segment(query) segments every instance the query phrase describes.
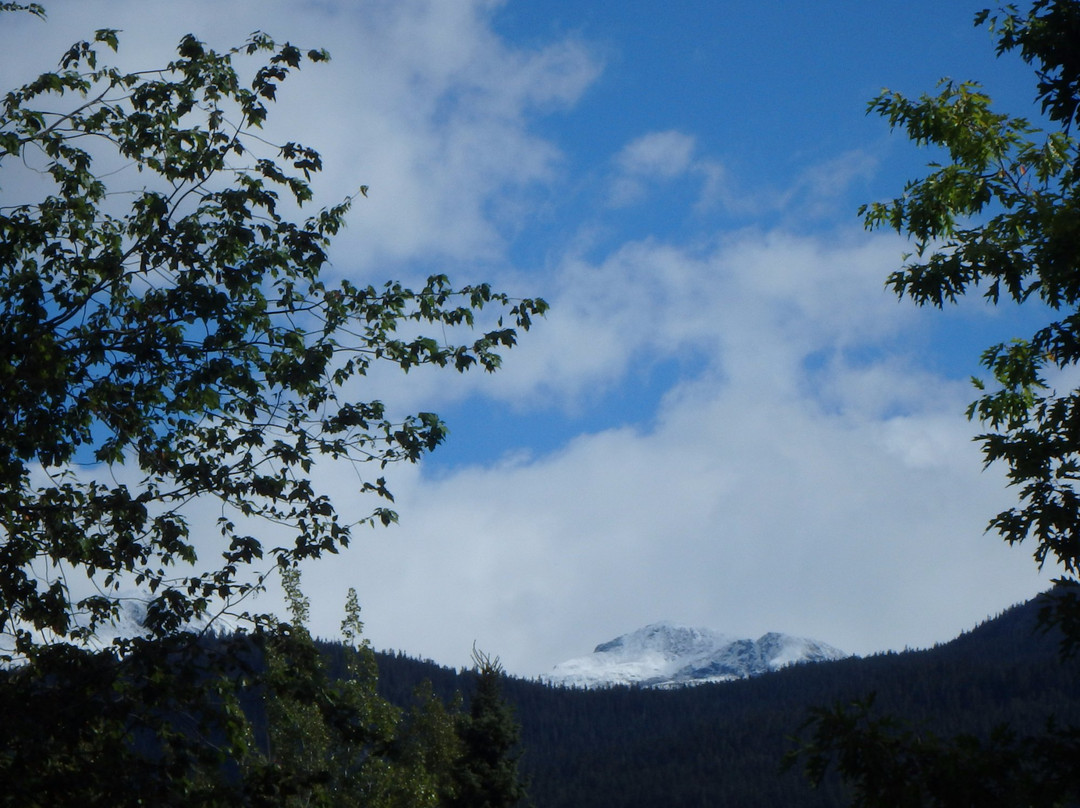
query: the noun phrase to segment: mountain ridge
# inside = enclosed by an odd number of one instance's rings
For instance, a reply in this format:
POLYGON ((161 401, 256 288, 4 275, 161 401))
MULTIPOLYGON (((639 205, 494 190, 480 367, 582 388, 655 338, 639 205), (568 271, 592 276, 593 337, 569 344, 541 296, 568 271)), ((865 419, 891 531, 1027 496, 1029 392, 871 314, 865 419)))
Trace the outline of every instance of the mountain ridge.
MULTIPOLYGON (((792 665, 765 676, 694 687, 652 688, 625 686, 586 689, 555 686, 535 679, 505 678, 502 688, 522 727, 523 771, 530 779, 532 803, 538 808, 654 808, 695 808, 702 805, 729 805, 741 808, 839 808, 850 804, 850 795, 834 779, 812 790, 798 768, 780 772, 781 756, 791 748, 811 710, 850 704, 874 694, 876 715, 889 716, 942 738, 963 734, 986 739, 1002 724, 1023 735, 1045 733, 1048 718, 1060 726, 1080 726, 1080 655, 1064 664, 1059 658, 1060 633, 1037 630, 1041 599, 1036 598, 984 619, 955 638, 927 648, 887 651, 820 664, 792 665)), ((415 686, 428 679, 443 699, 469 690, 469 674, 399 655, 379 655, 380 689, 400 705, 410 705, 415 686)))
POLYGON ((666 621, 660 621, 599 644, 591 654, 558 663, 542 680, 551 685, 589 688, 627 685, 660 689, 736 680, 759 676, 793 664, 837 660, 850 655, 823 642, 770 631, 757 639, 736 637, 710 629, 689 627, 666 621))

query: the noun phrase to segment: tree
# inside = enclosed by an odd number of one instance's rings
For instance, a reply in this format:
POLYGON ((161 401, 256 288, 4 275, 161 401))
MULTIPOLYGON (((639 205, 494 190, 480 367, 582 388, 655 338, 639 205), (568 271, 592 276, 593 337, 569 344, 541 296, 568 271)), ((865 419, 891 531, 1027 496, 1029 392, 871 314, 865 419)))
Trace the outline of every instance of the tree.
MULTIPOLYGON (((1033 0, 1023 12, 1013 5, 976 15, 976 25, 988 24, 996 39, 998 56, 1014 50, 1036 71, 1036 93, 1048 128, 992 110, 990 98, 978 84, 944 81, 938 93, 913 99, 885 90, 869 106, 920 146, 935 147, 945 156, 926 177, 908 183, 899 198, 866 206, 859 211, 869 229, 890 228, 914 241, 914 250, 886 282, 893 291, 921 306, 943 307, 977 291, 995 305, 1002 300, 1044 307, 1051 320, 1032 334, 987 348, 980 359, 993 381, 973 380, 980 393, 967 412, 989 429, 979 436, 986 464, 1005 463, 1010 484, 1018 489, 1019 504, 993 517, 988 525, 1010 544, 1034 541, 1034 558, 1040 569, 1049 559, 1064 570, 1042 611, 1043 627, 1061 630, 1063 657, 1080 649, 1080 490, 1080 387, 1069 388, 1069 372, 1080 362, 1080 148, 1072 130, 1080 120, 1080 3, 1075 0, 1033 0)), ((978 789, 996 782, 1001 805, 1067 805, 1080 799, 1080 730, 1050 728, 1045 736, 1017 740, 1005 727, 986 741, 961 737, 943 741, 870 715, 868 704, 815 711, 808 723, 813 739, 801 750, 812 782, 820 783, 832 763, 854 788, 855 805, 990 805, 978 789)))
MULTIPOLYGON (((1070 132, 1080 115, 1080 5, 1075 0, 1036 0, 1025 15, 1010 6, 995 17, 985 10, 976 17, 977 25, 988 21, 997 38, 999 55, 1015 49, 1036 69, 1038 99, 1053 130, 1038 129, 1026 119, 996 112, 978 84, 945 82, 938 94, 913 100, 885 91, 869 105, 917 144, 938 147, 949 157, 925 178, 907 184, 901 197, 861 209, 867 228, 889 227, 913 239, 915 248, 906 265, 889 276, 888 285, 901 297, 940 308, 977 289, 993 304, 1004 298, 1020 303, 1037 301, 1048 309, 1053 320, 1032 335, 987 348, 981 362, 993 377, 993 385, 974 379, 981 394, 967 412, 991 429, 980 437, 986 464, 1005 462, 1010 485, 1019 489, 1019 505, 995 516, 988 525, 1011 544, 1033 539, 1036 564, 1054 561, 1065 571, 1055 607, 1046 612, 1051 623, 1067 623, 1068 603, 1077 608, 1076 576, 1080 562, 1080 497, 1075 486, 1080 477, 1080 388, 1059 391, 1047 381, 1051 372, 1066 371, 1080 361, 1080 152, 1070 132)), ((1072 630, 1065 637, 1070 646, 1080 640, 1072 630)))
MULTIPOLYGON (((390 462, 414 462, 442 441, 447 428, 434 413, 399 414, 364 385, 374 363, 389 363, 406 372, 420 365, 491 371, 546 304, 541 299, 513 299, 486 284, 458 287, 436 274, 415 290, 392 280, 378 287, 331 279, 327 252, 356 198, 301 216, 312 200, 310 178, 323 167, 319 152, 294 141, 271 147, 259 133, 282 81, 304 64, 326 62, 326 51, 301 49, 258 32, 239 47, 220 53, 189 34, 180 41, 174 60, 143 72, 125 72, 104 63, 103 51, 118 49, 118 31, 102 30, 64 53, 57 68, 0 99, 0 185, 8 196, 0 207, 0 661, 22 665, 4 675, 5 732, 0 743, 0 780, 24 779, 28 805, 64 793, 67 800, 118 805, 140 798, 188 804, 258 802, 241 779, 215 778, 218 766, 239 765, 250 750, 234 687, 249 675, 242 641, 207 643, 205 625, 257 588, 272 570, 345 548, 356 524, 388 524, 397 519, 382 471, 390 462), (311 477, 318 462, 344 461, 370 471, 356 485, 378 502, 360 522, 345 521, 311 477), (145 637, 119 639, 101 653, 82 646, 122 611, 121 593, 134 586, 146 601, 145 637), (192 535, 191 514, 211 509, 219 516, 216 540, 192 535), (260 519, 288 535, 281 543, 266 544, 255 533, 260 519), (423 333, 458 334, 485 324, 459 345, 423 333), (482 308, 503 311, 481 321, 482 308)), ((276 631, 276 620, 244 614, 258 631, 276 631)), ((44 14, 39 4, 3 3, 2 10, 44 14)))
POLYGON ((414 705, 407 713, 384 699, 377 691, 377 671, 373 649, 361 635, 360 607, 354 589, 349 592, 342 629, 345 661, 343 676, 332 676, 326 660, 306 629, 308 603, 299 586, 299 572, 292 567, 281 571, 293 619, 286 629, 271 636, 264 648, 265 675, 258 678, 265 715, 265 732, 258 752, 247 763, 249 780, 272 785, 275 806, 370 806, 374 808, 437 808, 460 750, 453 716, 428 688, 418 691, 414 705))
MULTIPOLYGON (((344 225, 352 198, 297 222, 285 215, 311 201, 310 176, 322 168, 318 152, 292 141, 266 157, 257 134, 281 81, 305 61, 322 62, 329 56, 256 34, 240 48, 219 54, 189 35, 180 42, 177 58, 159 70, 130 73, 99 65, 98 46, 117 47, 117 31, 104 30, 65 53, 60 68, 7 95, 0 106, 0 168, 24 163, 34 170, 41 199, 0 208, 0 524, 0 630, 10 637, 12 654, 31 657, 40 633, 79 640, 117 612, 111 593, 132 581, 154 592, 147 628, 161 636, 258 586, 241 574, 269 552, 283 563, 333 552, 348 544, 351 529, 311 482, 310 471, 321 458, 348 460, 379 469, 396 460, 414 461, 445 438, 446 426, 431 412, 396 418, 380 400, 361 398, 363 377, 374 362, 389 362, 407 371, 419 365, 498 368, 498 346, 509 346, 545 305, 541 300, 513 300, 483 284, 455 289, 444 276, 433 276, 417 291, 392 281, 379 288, 325 280, 329 240, 344 225), (468 345, 448 345, 428 336, 396 336, 425 324, 472 327, 477 311, 490 303, 508 307, 513 328, 501 320, 468 345), (187 522, 191 503, 209 499, 221 510, 219 561, 199 556, 187 522), (290 529, 293 543, 268 548, 237 525, 259 516, 290 529), (89 574, 106 593, 72 602, 66 575, 89 574), (269 54, 248 89, 243 86, 233 60, 269 54)), ((360 481, 357 489, 391 500, 382 476, 360 481)), ((386 524, 396 519, 392 510, 378 506, 367 518, 386 524)))
POLYGON ((1080 730, 1050 725, 1046 733, 1021 736, 1003 724, 995 727, 985 739, 967 733, 944 739, 923 728, 915 729, 895 717, 874 715, 873 696, 853 704, 814 709, 806 726, 811 728, 811 738, 784 760, 789 767, 802 757, 810 783, 819 787, 833 767, 849 788, 853 808, 922 808, 927 805, 942 808, 1014 808, 1018 806, 1074 807, 1080 791, 1080 730))
POLYGON ((463 719, 459 733, 464 751, 455 768, 456 791, 447 804, 452 808, 513 808, 526 799, 526 788, 518 773, 519 747, 519 730, 511 708, 503 699, 500 684, 503 673, 499 660, 474 649, 473 656, 476 684, 467 718, 463 719))

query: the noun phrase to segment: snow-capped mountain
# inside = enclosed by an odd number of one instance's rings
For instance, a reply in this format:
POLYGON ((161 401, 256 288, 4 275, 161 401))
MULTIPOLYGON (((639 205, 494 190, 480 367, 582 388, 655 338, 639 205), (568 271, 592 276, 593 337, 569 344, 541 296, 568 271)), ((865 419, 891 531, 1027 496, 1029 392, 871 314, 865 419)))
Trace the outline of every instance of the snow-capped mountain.
MULTIPOLYGON (((151 632, 146 627, 149 598, 144 595, 129 592, 117 597, 118 607, 117 615, 111 620, 97 626, 92 637, 85 640, 84 645, 91 649, 101 649, 109 647, 116 638, 149 637, 151 632)), ((183 630, 197 632, 205 628, 210 623, 205 617, 186 623, 183 630)), ((217 624, 220 629, 227 631, 235 627, 234 622, 227 618, 219 618, 217 624)), ((87 614, 75 614, 76 625, 87 626, 87 614)))
POLYGON ((757 639, 741 639, 707 629, 690 628, 661 621, 597 646, 592 654, 558 664, 544 680, 552 684, 576 687, 600 687, 616 685, 634 685, 657 688, 671 687, 740 679, 767 673, 795 663, 825 661, 843 658, 849 655, 825 643, 773 632, 768 633, 757 639))

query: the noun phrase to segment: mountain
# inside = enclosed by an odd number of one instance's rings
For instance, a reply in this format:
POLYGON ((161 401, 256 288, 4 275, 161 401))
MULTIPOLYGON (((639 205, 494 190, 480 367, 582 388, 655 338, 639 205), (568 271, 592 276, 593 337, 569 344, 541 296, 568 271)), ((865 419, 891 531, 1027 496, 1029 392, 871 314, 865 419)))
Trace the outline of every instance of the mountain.
POLYGON ((652 688, 666 688, 743 679, 756 676, 798 663, 836 660, 849 656, 840 650, 821 642, 774 632, 767 633, 756 640, 737 638, 708 629, 685 627, 666 622, 652 624, 597 646, 592 654, 560 663, 543 680, 554 685, 589 688, 622 685, 633 685, 652 688))
MULTIPOLYGON (((83 646, 93 650, 99 650, 110 647, 115 639, 122 638, 150 637, 150 630, 146 627, 150 598, 142 593, 128 591, 117 596, 117 613, 111 620, 97 626, 93 636, 84 641, 83 646)), ((215 628, 224 634, 236 629, 236 622, 227 616, 218 616, 213 619, 215 628)), ((211 624, 211 618, 204 617, 187 621, 184 626, 185 630, 198 633, 211 624)), ((73 619, 78 626, 86 626, 88 619, 86 613, 76 613, 73 619)))
MULTIPOLYGON (((851 794, 835 778, 812 790, 798 767, 781 772, 781 758, 797 745, 810 710, 846 705, 874 694, 875 718, 888 717, 946 739, 963 733, 986 740, 1005 723, 1020 737, 1044 735, 1049 718, 1060 728, 1080 725, 1080 655, 1064 663, 1059 660, 1059 634, 1037 631, 1040 602, 1032 601, 1007 611, 953 640, 928 649, 886 653, 810 665, 790 665, 769 675, 693 687, 654 688, 632 687, 579 688, 508 678, 502 688, 522 728, 523 772, 530 778, 532 803, 538 808, 695 808, 706 805, 746 808, 838 808, 851 804, 851 794)), ((472 690, 465 674, 399 655, 379 655, 379 689, 396 703, 410 705, 413 689, 426 678, 442 698, 472 690)))

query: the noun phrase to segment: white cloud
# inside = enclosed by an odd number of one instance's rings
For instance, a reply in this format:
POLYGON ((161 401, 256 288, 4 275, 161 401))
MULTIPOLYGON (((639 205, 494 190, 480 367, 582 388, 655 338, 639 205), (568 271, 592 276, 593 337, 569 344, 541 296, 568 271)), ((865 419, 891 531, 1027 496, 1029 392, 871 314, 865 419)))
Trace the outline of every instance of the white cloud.
POLYGON ((998 475, 981 475, 962 420, 934 410, 884 422, 832 416, 801 403, 705 380, 672 393, 653 432, 619 429, 580 437, 560 452, 534 462, 468 469, 434 482, 406 474, 397 481, 402 527, 364 539, 352 569, 339 565, 319 570, 320 593, 355 584, 361 591, 376 643, 406 646, 451 663, 465 664, 471 637, 498 651, 513 671, 534 674, 613 635, 660 618, 718 627, 727 632, 753 634, 772 629, 803 633, 861 652, 946 639, 1000 606, 1003 599, 1028 597, 1041 586, 1025 557, 980 534, 982 522, 1002 502, 998 475))
MULTIPOLYGON (((412 467, 390 470, 403 525, 388 531, 360 531, 351 552, 307 569, 318 633, 336 633, 346 586, 357 586, 374 642, 464 665, 474 639, 520 673, 536 673, 609 637, 662 617, 747 634, 773 629, 808 634, 856 652, 941 640, 1042 585, 1025 554, 979 534, 985 521, 1008 497, 996 472, 984 474, 962 410, 971 392, 922 368, 901 341, 918 330, 919 316, 881 289, 902 248, 898 240, 854 231, 797 236, 776 221, 797 211, 811 216, 873 167, 857 150, 809 170, 780 189, 745 188, 732 168, 702 154, 693 135, 665 129, 635 139, 611 160, 611 201, 628 205, 658 182, 701 181, 698 209, 770 215, 770 225, 675 243, 636 235, 606 254, 572 253, 555 260, 551 272, 519 280, 552 302, 552 311, 509 357, 498 375, 378 372, 365 382, 379 397, 406 409, 429 409, 474 395, 523 411, 585 408, 600 394, 632 396, 633 368, 690 354, 695 372, 669 389, 650 425, 585 433, 545 457, 510 456, 495 466, 463 469, 432 481, 412 467)), ((600 69, 590 48, 570 37, 531 50, 510 47, 490 30, 491 2, 213 3, 196 0, 173 4, 53 1, 47 26, 29 20, 0 33, 0 80, 30 75, 26 50, 10 43, 33 29, 36 52, 60 54, 73 37, 105 24, 125 28, 122 57, 130 64, 154 63, 195 20, 216 45, 234 44, 255 28, 332 51, 334 60, 287 81, 270 129, 319 147, 328 168, 317 187, 328 202, 370 185, 334 253, 337 272, 379 279, 474 261, 482 274, 515 275, 506 262, 506 238, 534 210, 532 194, 562 172, 560 145, 535 134, 533 117, 576 102, 600 69)), ((318 474, 343 511, 366 512, 354 471, 326 466, 318 474)))
POLYGON ((350 194, 360 182, 370 186, 371 199, 357 206, 356 214, 335 255, 340 272, 386 272, 386 261, 439 260, 492 262, 502 254, 504 233, 512 233, 524 213, 517 199, 527 199, 533 187, 554 181, 561 161, 557 146, 531 133, 528 123, 538 113, 573 103, 596 75, 597 65, 583 44, 569 38, 535 50, 512 50, 491 33, 487 24, 488 3, 368 3, 344 15, 343 26, 331 34, 335 91, 319 93, 305 111, 305 119, 320 122, 308 139, 320 145, 327 165, 348 167, 349 181, 329 177, 327 196, 350 194), (342 112, 327 123, 326 104, 342 112))
POLYGON ((616 163, 621 170, 629 174, 648 177, 672 178, 683 174, 690 167, 695 145, 694 137, 672 130, 647 134, 631 142, 615 158, 616 163))
POLYGON ((585 409, 598 392, 631 396, 634 365, 692 353, 701 359, 698 373, 669 390, 652 426, 582 435, 558 452, 537 458, 508 457, 496 467, 465 469, 433 481, 406 469, 395 475, 403 526, 363 540, 356 569, 337 567, 319 589, 344 591, 346 576, 359 584, 377 643, 397 644, 463 665, 473 638, 495 649, 516 672, 532 674, 621 632, 663 617, 749 635, 773 629, 807 634, 858 652, 945 640, 1003 605, 1036 593, 1044 584, 1024 554, 980 533, 987 520, 1008 498, 997 470, 985 474, 963 410, 971 388, 921 369, 904 339, 921 328, 922 316, 883 290, 881 281, 904 247, 898 239, 851 233, 811 238, 778 231, 742 231, 696 247, 633 241, 598 262, 568 257, 554 279, 553 310, 492 378, 430 376, 402 396, 429 403, 478 392, 514 407, 585 409))
POLYGON ((788 395, 800 395, 800 364, 814 352, 878 343, 895 335, 915 315, 883 290, 880 279, 894 262, 902 243, 892 238, 868 238, 856 231, 826 239, 748 230, 719 238, 712 244, 682 246, 649 240, 628 243, 596 263, 579 256, 568 256, 544 286, 551 310, 508 356, 505 367, 493 377, 472 376, 450 380, 434 375, 412 380, 412 395, 447 399, 474 393, 482 386, 484 394, 517 407, 557 404, 572 411, 595 394, 623 382, 631 365, 688 355, 699 356, 715 371, 743 383, 785 388, 788 395))
POLYGON ((431 481, 410 470, 395 476, 404 523, 390 533, 365 539, 356 567, 320 571, 320 590, 343 589, 345 576, 360 584, 376 643, 399 644, 463 665, 473 638, 498 651, 513 671, 532 675, 623 631, 663 617, 748 635, 772 629, 807 634, 859 653, 944 640, 1012 600, 1028 597, 1045 585, 1022 553, 980 533, 986 521, 1008 499, 998 472, 984 473, 962 410, 970 389, 921 370, 900 352, 851 362, 840 348, 899 337, 918 319, 881 290, 880 279, 900 245, 891 239, 827 239, 743 233, 702 252, 651 243, 630 244, 601 264, 568 263, 555 311, 487 389, 518 403, 552 390, 571 400, 600 385, 616 388, 628 378, 631 363, 695 348, 706 358, 703 371, 669 391, 652 427, 614 429, 581 436, 549 456, 468 469, 431 481), (805 360, 819 350, 831 360, 811 369, 805 360))
POLYGON ((877 160, 867 152, 854 150, 809 166, 781 189, 762 182, 760 171, 750 171, 751 179, 743 179, 743 173, 710 156, 698 154, 697 138, 674 129, 647 133, 629 142, 613 159, 613 171, 607 194, 608 204, 618 209, 645 201, 653 188, 688 176, 701 184, 692 210, 700 216, 714 209, 741 217, 783 214, 794 215, 803 223, 836 213, 836 205, 853 183, 866 180, 877 168, 877 160))
POLYGON ((616 171, 609 193, 609 203, 616 207, 628 206, 642 200, 646 195, 649 183, 672 180, 684 175, 694 166, 693 159, 695 140, 692 136, 673 130, 645 134, 627 144, 613 159, 616 171))

